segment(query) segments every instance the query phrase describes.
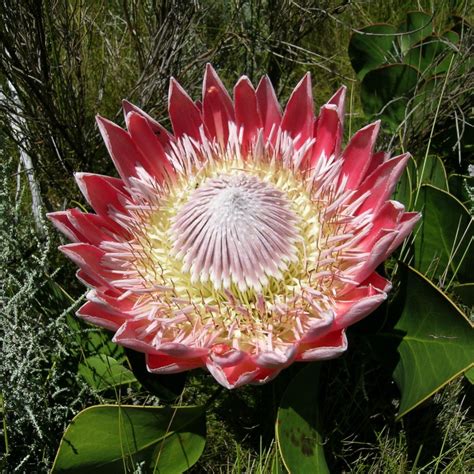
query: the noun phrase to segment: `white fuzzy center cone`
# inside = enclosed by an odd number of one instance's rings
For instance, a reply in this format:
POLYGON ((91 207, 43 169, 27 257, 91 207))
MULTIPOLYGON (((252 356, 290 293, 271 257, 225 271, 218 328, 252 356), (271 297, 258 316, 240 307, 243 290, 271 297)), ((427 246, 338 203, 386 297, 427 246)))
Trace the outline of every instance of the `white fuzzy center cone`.
POLYGON ((201 281, 203 283, 210 280, 216 289, 229 288, 231 284, 235 284, 241 292, 249 288, 259 289, 268 283, 268 277, 281 278, 288 262, 295 259, 296 253, 295 243, 298 238, 297 219, 285 194, 257 177, 241 173, 236 175, 222 175, 216 178, 208 178, 201 186, 191 193, 189 200, 177 213, 172 226, 173 252, 177 258, 182 259, 184 272, 190 272, 193 282, 201 281))

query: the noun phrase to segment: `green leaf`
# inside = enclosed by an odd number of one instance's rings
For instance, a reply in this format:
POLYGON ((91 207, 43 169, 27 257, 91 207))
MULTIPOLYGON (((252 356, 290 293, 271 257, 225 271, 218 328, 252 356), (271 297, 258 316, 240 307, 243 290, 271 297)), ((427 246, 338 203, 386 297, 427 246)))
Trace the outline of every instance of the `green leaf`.
POLYGON ((288 471, 295 474, 301 473, 316 472, 321 474, 329 472, 325 459, 324 454, 320 423, 320 418, 318 398, 319 370, 320 364, 312 363, 303 368, 290 383, 284 394, 278 410, 276 425, 276 436, 279 449, 283 462, 288 471))
POLYGON ((131 371, 118 362, 117 360, 104 354, 100 354, 100 355, 88 357, 85 361, 79 364, 79 373, 93 389, 100 391, 108 389, 113 387, 130 383, 137 382, 137 380, 131 371))
POLYGON ((458 296, 463 304, 471 308, 474 308, 474 283, 464 283, 466 284, 461 284, 453 286, 452 289, 453 293, 458 296))
POLYGON ((401 51, 404 54, 414 45, 418 43, 426 37, 431 35, 433 31, 432 22, 432 16, 420 11, 415 11, 411 12, 407 12, 406 21, 401 24, 398 31, 400 33, 406 33, 398 37, 401 51))
POLYGON ((367 73, 361 83, 361 99, 363 107, 365 113, 371 116, 377 115, 380 116, 390 124, 395 129, 405 118, 405 114, 408 102, 412 96, 418 80, 418 71, 411 66, 402 64, 391 64, 393 65, 383 66, 367 73))
POLYGON ((353 33, 350 40, 348 51, 352 66, 356 73, 358 78, 362 79, 369 71, 389 62, 390 51, 393 45, 394 35, 396 29, 392 25, 384 24, 374 24, 361 29, 360 32, 353 33))
POLYGON ((381 334, 384 338, 394 339, 398 344, 397 350, 400 358, 394 369, 393 376, 401 392, 401 398, 398 417, 401 417, 428 398, 451 380, 465 371, 474 364, 474 334, 473 327, 462 312, 443 293, 421 274, 412 268, 406 267, 407 278, 400 295, 389 308, 389 312, 394 312, 401 307, 401 315, 391 331, 381 334))
POLYGON ((460 282, 470 282, 474 260, 474 255, 472 243, 474 236, 474 227, 470 213, 455 197, 445 191, 441 190, 430 185, 421 186, 416 208, 422 212, 421 224, 416 234, 415 245, 415 267, 432 279, 442 277, 449 274, 456 277, 460 282))
POLYGON ((419 172, 421 176, 419 176, 419 184, 430 184, 438 188, 443 190, 448 191, 448 183, 446 171, 443 162, 440 157, 431 155, 427 157, 425 161, 421 164, 419 168, 419 172))
MULTIPOLYGON (((457 52, 451 47, 449 39, 432 35, 423 40, 422 42, 412 47, 407 53, 404 59, 405 63, 415 67, 426 77, 430 75, 442 74, 447 72, 452 56, 457 52)), ((457 34, 453 32, 454 36, 457 34)))
POLYGON ((201 456, 205 443, 205 409, 199 406, 187 407, 150 407, 99 405, 85 409, 76 416, 66 430, 61 441, 52 470, 53 474, 59 473, 78 474, 116 474, 132 472, 140 465, 141 472, 175 474, 181 473, 190 468, 201 456))

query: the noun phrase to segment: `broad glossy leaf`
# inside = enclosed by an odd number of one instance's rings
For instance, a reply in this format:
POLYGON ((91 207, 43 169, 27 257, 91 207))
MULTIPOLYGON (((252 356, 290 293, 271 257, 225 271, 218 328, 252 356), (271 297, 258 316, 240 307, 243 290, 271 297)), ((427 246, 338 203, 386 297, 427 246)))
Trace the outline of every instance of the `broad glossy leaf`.
POLYGON ((401 307, 401 315, 393 330, 380 335, 398 341, 398 351, 400 358, 393 373, 394 378, 401 392, 401 398, 398 417, 402 416, 424 401, 451 380, 474 365, 474 329, 466 317, 445 295, 420 273, 408 266, 406 282, 397 301, 388 310, 393 311, 401 307))
POLYGON ((400 33, 406 33, 398 37, 401 51, 404 54, 414 45, 418 43, 426 37, 431 35, 433 31, 432 20, 433 20, 432 16, 420 11, 407 12, 406 21, 401 24, 398 31, 400 33))
POLYGON ((418 80, 418 71, 411 66, 403 64, 393 64, 378 68, 367 73, 361 83, 361 100, 365 113, 372 116, 380 116, 389 123, 395 129, 405 118, 406 109, 408 102, 412 96, 418 80))
POLYGON ((474 236, 474 227, 471 215, 461 202, 447 192, 429 185, 422 185, 420 191, 417 203, 415 203, 416 208, 422 212, 421 224, 416 233, 415 246, 415 267, 432 279, 441 277, 445 274, 449 276, 455 275, 460 282, 467 282, 471 281, 474 264, 474 248, 472 243, 474 236))
POLYGON ((100 391, 126 384, 136 382, 137 380, 131 371, 124 366, 115 359, 104 354, 100 354, 100 355, 88 357, 85 361, 79 364, 79 373, 93 389, 100 391))
POLYGON ((140 465, 141 472, 170 474, 181 473, 190 468, 201 456, 205 443, 205 412, 203 407, 148 407, 105 405, 99 405, 85 409, 74 418, 64 434, 51 473, 85 474, 116 474, 132 472, 140 465))
POLYGON ((351 37, 349 45, 348 51, 352 66, 356 73, 358 78, 362 79, 367 72, 391 61, 394 52, 390 52, 393 47, 394 34, 396 30, 394 26, 387 24, 374 24, 361 29, 360 32, 354 32, 351 37))
POLYGON ((323 443, 320 422, 320 408, 318 399, 319 363, 312 363, 303 368, 290 383, 284 394, 278 410, 276 425, 276 431, 278 447, 284 463, 289 472, 296 474, 305 474, 311 472, 323 474, 329 472, 324 456, 323 443))
POLYGON ((418 169, 419 177, 419 184, 430 184, 438 188, 443 190, 448 191, 448 184, 446 171, 442 160, 437 156, 430 155, 420 164, 418 169))

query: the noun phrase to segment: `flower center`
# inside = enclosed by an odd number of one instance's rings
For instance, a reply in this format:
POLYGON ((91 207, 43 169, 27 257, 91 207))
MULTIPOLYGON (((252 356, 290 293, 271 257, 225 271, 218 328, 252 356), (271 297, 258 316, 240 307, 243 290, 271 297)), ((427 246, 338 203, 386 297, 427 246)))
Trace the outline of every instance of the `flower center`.
POLYGON ((223 174, 213 178, 209 178, 198 188, 192 192, 187 202, 180 209, 174 219, 171 231, 173 242, 172 250, 174 255, 183 261, 183 272, 190 272, 192 281, 203 283, 210 280, 216 289, 229 288, 232 282, 242 291, 252 287, 257 290, 268 283, 268 277, 280 278, 289 261, 295 260, 297 251, 295 243, 298 238, 297 218, 290 208, 290 204, 285 194, 268 183, 255 176, 242 173, 235 175, 223 174))

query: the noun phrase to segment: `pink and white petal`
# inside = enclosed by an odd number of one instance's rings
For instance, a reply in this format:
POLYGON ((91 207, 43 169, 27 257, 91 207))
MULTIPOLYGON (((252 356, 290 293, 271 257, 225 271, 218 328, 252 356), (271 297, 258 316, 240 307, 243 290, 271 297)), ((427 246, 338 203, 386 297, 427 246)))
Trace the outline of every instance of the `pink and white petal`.
POLYGON ((370 163, 375 143, 380 126, 380 120, 368 125, 360 130, 354 135, 345 149, 342 156, 343 162, 340 177, 341 181, 345 175, 348 178, 346 186, 346 190, 350 190, 357 189, 365 176, 370 163))
POLYGON ((276 369, 281 370, 286 367, 290 365, 294 360, 296 356, 297 352, 297 345, 295 344, 287 348, 288 349, 284 351, 279 350, 267 351, 261 352, 253 357, 256 365, 268 369, 276 369))
POLYGON ((104 284, 103 280, 93 276, 83 269, 79 269, 76 273, 76 278, 82 283, 86 286, 92 289, 100 289, 107 290, 112 288, 108 284, 104 284))
MULTIPOLYGON (((150 159, 139 150, 130 135, 130 134, 114 123, 98 115, 96 119, 103 138, 110 155, 118 172, 125 183, 129 182, 130 177, 137 176, 137 168, 142 167, 152 176, 156 176, 160 171, 155 162, 150 159)), ((140 115, 132 113, 131 116, 135 115, 140 118, 140 115)), ((145 119, 141 118, 143 122, 146 123, 145 119)), ((126 117, 129 118, 129 113, 126 117)))
POLYGON ((243 128, 242 147, 242 152, 245 156, 248 152, 253 141, 262 125, 258 111, 257 100, 255 91, 250 81, 246 76, 242 76, 234 87, 234 98, 235 118, 238 129, 243 128))
POLYGON ((167 176, 174 176, 174 170, 166 155, 163 147, 153 131, 148 121, 142 116, 134 112, 130 112, 127 116, 126 121, 129 132, 133 141, 147 161, 148 165, 147 171, 160 182, 164 180, 167 176))
POLYGON ((206 366, 209 371, 216 381, 226 388, 231 389, 250 383, 258 374, 260 370, 248 355, 247 355, 234 365, 222 367, 215 362, 212 358, 208 357, 206 361, 206 366))
POLYGON ((386 161, 388 161, 391 155, 387 152, 381 151, 373 154, 366 172, 364 179, 370 175, 377 168, 386 161))
POLYGON ((202 358, 188 359, 170 356, 165 354, 152 354, 146 353, 146 365, 149 372, 157 374, 170 374, 182 372, 202 367, 205 365, 202 358))
POLYGON ((260 385, 265 384, 274 379, 281 371, 276 369, 261 368, 254 377, 251 382, 248 382, 252 385, 260 385))
POLYGON ((217 74, 210 64, 207 64, 203 85, 203 119, 211 138, 215 138, 224 149, 227 143, 229 132, 228 124, 235 121, 234 116, 234 111, 232 101, 228 93, 217 74))
POLYGON ((358 285, 370 276, 377 266, 385 260, 389 255, 389 250, 391 247, 394 240, 398 234, 398 230, 390 230, 388 231, 381 231, 380 237, 371 250, 366 260, 346 273, 346 276, 353 280, 356 283, 346 285, 345 289, 339 294, 345 294, 352 289, 354 285, 358 285))
POLYGON ((136 351, 151 354, 160 354, 152 342, 156 332, 151 327, 152 322, 146 318, 142 318, 138 319, 131 319, 127 321, 118 329, 113 338, 113 342, 136 351))
POLYGON ((276 138, 276 132, 281 122, 281 112, 280 105, 276 96, 274 89, 268 76, 264 76, 260 81, 257 88, 256 93, 258 108, 263 130, 264 139, 268 140, 271 133, 273 138, 272 143, 276 138))
POLYGON ((78 185, 85 198, 95 211, 96 213, 109 218, 109 210, 113 208, 123 213, 127 213, 123 203, 126 202, 129 195, 123 187, 123 182, 118 179, 106 176, 90 173, 75 173, 75 178, 78 185))
POLYGON ((201 112, 186 92, 174 78, 171 78, 170 83, 169 90, 168 109, 173 128, 174 134, 179 139, 182 135, 187 135, 197 141, 201 141, 200 133, 200 129, 203 125, 203 122, 201 112))
POLYGON ((298 84, 292 93, 287 104, 281 123, 281 129, 289 134, 293 139, 297 139, 296 144, 296 149, 312 137, 313 133, 314 112, 313 103, 311 80, 310 74, 308 72, 298 84))
POLYGON ((59 247, 59 250, 63 253, 82 269, 84 270, 96 280, 101 282, 105 286, 110 287, 109 281, 120 277, 120 274, 112 272, 101 264, 101 262, 105 254, 104 251, 90 244, 84 243, 75 243, 64 245, 59 247))
POLYGON ((128 315, 117 311, 104 305, 91 301, 87 301, 76 313, 77 316, 89 323, 114 331, 118 330, 128 319, 128 315))
POLYGON ((246 357, 246 352, 238 350, 231 347, 226 344, 220 343, 212 346, 209 350, 208 356, 213 362, 222 367, 234 366, 246 357))
POLYGON ((388 251, 390 255, 403 241, 412 231, 420 219, 421 218, 421 214, 414 212, 409 213, 404 213, 397 227, 398 233, 391 245, 388 251))
POLYGON ((400 203, 396 201, 388 201, 379 208, 372 222, 372 226, 368 235, 357 243, 357 250, 364 252, 370 251, 374 244, 386 231, 396 229, 400 220, 404 213, 404 206, 400 203))
POLYGON ((190 358, 194 358, 203 357, 207 355, 209 351, 207 348, 199 347, 194 347, 179 343, 173 342, 165 342, 155 346, 158 351, 171 357, 190 358))
POLYGON ((326 360, 338 357, 339 355, 347 350, 347 338, 343 329, 342 330, 334 331, 318 340, 313 342, 311 347, 302 346, 301 349, 304 349, 297 355, 297 360, 302 361, 309 361, 326 360))
POLYGON ((392 158, 378 166, 362 183, 358 190, 354 199, 356 199, 364 194, 368 193, 368 196, 357 211, 357 215, 369 210, 376 212, 391 195, 402 173, 405 168, 410 155, 407 153, 392 158))
POLYGON ((318 339, 332 331, 335 316, 333 310, 329 311, 326 311, 322 313, 310 323, 310 326, 301 340, 301 343, 309 343, 314 340, 318 339))
POLYGON ((68 209, 68 215, 69 219, 78 234, 84 236, 83 242, 89 243, 95 246, 99 246, 104 241, 116 240, 113 236, 112 232, 107 232, 107 221, 101 216, 82 212, 77 209, 68 209))
POLYGON ((372 312, 388 298, 386 293, 377 289, 371 285, 362 287, 362 286, 356 288, 347 294, 340 300, 336 304, 336 311, 335 328, 340 329, 345 328, 359 321, 372 312))
POLYGON ((87 300, 95 302, 99 304, 106 305, 120 312, 129 314, 135 309, 136 299, 132 298, 122 298, 123 292, 115 289, 100 288, 94 289, 88 292, 87 296, 87 300))
POLYGON ((124 115, 124 119, 131 112, 137 113, 146 119, 156 137, 164 149, 167 150, 172 142, 175 141, 173 137, 162 125, 141 109, 138 107, 123 99, 122 104, 124 115))
POLYGON ((319 117, 316 126, 315 135, 316 141, 311 152, 311 157, 309 165, 310 168, 314 168, 320 159, 327 158, 336 153, 338 153, 338 147, 341 141, 342 130, 339 116, 337 108, 335 105, 325 105, 321 108, 319 117))
POLYGON ((347 90, 347 86, 341 86, 336 92, 329 100, 326 105, 336 105, 338 113, 340 122, 342 127, 344 123, 345 111, 345 102, 347 90))
POLYGON ((79 232, 72 224, 69 219, 69 215, 68 211, 58 211, 45 214, 47 217, 59 231, 65 235, 69 240, 75 243, 81 242, 88 242, 84 235, 79 232))
POLYGON ((371 285, 379 291, 387 293, 391 290, 392 286, 391 282, 381 276, 377 272, 373 272, 368 278, 361 283, 361 286, 366 286, 371 285))

